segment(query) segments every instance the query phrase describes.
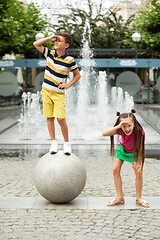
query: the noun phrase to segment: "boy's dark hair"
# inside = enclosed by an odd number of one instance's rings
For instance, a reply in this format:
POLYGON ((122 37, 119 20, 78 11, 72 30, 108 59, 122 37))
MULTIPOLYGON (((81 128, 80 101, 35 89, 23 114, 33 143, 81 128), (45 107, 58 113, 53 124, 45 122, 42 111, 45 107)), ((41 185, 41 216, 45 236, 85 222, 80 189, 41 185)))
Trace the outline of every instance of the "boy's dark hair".
POLYGON ((70 34, 64 32, 60 32, 55 35, 60 36, 61 36, 65 38, 65 43, 68 43, 69 45, 70 46, 72 42, 72 36, 71 38, 70 34))
MULTIPOLYGON (((137 152, 137 157, 140 156, 141 156, 142 160, 142 167, 144 163, 145 151, 144 143, 145 141, 145 135, 142 134, 143 129, 139 122, 137 120, 133 113, 137 112, 133 109, 132 109, 130 113, 125 113, 119 114, 121 113, 117 112, 117 116, 118 116, 117 120, 114 126, 120 125, 119 124, 122 118, 131 118, 133 120, 134 124, 134 131, 133 129, 134 134, 134 138, 133 155, 133 161, 135 157, 135 152, 137 152)), ((111 138, 111 154, 113 157, 114 153, 114 137, 113 135, 109 138, 111 138)))

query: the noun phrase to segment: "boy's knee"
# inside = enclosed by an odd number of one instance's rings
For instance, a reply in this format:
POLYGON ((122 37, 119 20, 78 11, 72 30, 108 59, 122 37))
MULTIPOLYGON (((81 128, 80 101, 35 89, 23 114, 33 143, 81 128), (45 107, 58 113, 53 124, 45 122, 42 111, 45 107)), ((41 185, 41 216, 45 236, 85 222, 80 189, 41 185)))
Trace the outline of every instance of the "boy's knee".
POLYGON ((57 118, 58 123, 61 124, 66 121, 65 120, 64 118, 63 118, 57 118))
POLYGON ((55 118, 53 117, 49 118, 47 118, 47 121, 54 121, 55 118))

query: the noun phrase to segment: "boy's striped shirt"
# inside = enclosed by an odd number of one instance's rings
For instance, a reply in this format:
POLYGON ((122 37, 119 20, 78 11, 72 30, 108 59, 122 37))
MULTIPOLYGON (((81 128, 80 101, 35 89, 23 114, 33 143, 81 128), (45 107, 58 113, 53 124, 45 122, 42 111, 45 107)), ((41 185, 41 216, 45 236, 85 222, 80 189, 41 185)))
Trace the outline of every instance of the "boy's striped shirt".
POLYGON ((44 52, 43 53, 46 58, 47 61, 46 66, 44 77, 44 82, 43 80, 42 88, 44 88, 50 91, 54 91, 64 93, 65 91, 65 89, 59 89, 58 86, 60 83, 61 82, 65 82, 68 76, 70 71, 73 71, 77 69, 77 65, 74 60, 74 58, 70 56, 66 53, 63 56, 59 57, 58 58, 57 52, 56 50, 52 50, 47 48, 44 48, 44 52))

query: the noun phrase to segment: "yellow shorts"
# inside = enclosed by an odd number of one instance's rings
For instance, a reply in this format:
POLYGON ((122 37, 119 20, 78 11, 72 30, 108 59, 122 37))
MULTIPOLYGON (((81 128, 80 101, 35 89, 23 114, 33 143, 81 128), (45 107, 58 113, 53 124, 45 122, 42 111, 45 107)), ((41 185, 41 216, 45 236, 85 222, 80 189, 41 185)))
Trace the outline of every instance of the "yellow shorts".
POLYGON ((49 118, 53 117, 58 118, 66 118, 66 110, 65 105, 66 103, 65 98, 65 94, 63 93, 54 92, 46 90, 47 89, 42 88, 42 93, 43 111, 43 115, 45 118, 49 118))

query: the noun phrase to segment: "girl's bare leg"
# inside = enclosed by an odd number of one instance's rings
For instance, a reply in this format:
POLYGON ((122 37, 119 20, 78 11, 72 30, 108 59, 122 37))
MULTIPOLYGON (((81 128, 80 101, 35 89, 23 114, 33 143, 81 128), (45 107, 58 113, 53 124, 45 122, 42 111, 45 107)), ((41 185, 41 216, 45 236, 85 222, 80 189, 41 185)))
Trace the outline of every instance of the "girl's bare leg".
POLYGON ((141 199, 142 190, 143 182, 143 172, 141 167, 136 170, 135 171, 136 179, 135 180, 136 192, 137 200, 141 199))
POLYGON ((123 164, 124 161, 121 160, 117 158, 115 158, 115 160, 113 168, 113 172, 114 180, 116 188, 117 194, 117 201, 121 201, 123 198, 122 182, 121 173, 120 175, 121 168, 123 164))

